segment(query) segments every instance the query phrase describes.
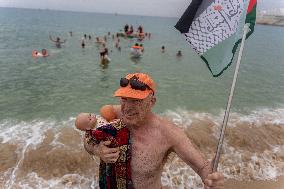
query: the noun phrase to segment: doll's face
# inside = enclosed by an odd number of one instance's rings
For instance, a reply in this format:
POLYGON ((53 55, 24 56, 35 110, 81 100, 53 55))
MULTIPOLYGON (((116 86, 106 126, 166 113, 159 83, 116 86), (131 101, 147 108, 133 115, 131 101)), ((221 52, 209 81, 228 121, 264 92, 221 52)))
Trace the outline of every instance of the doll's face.
POLYGON ((97 121, 96 115, 95 114, 87 113, 80 113, 77 117, 76 122, 75 120, 75 124, 77 129, 85 131, 86 130, 90 129, 94 129, 96 125, 97 121))

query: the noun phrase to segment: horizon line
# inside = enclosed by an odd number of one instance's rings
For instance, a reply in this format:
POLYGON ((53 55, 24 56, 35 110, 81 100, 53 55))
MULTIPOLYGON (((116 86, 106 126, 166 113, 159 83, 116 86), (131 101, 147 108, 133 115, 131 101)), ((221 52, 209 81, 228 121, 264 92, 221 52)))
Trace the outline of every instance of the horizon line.
POLYGON ((179 16, 169 16, 149 15, 137 14, 133 14, 121 13, 115 12, 111 13, 107 12, 88 11, 73 10, 59 9, 42 8, 36 8, 20 7, 4 6, 0 6, 0 8, 4 8, 17 9, 24 9, 35 10, 52 11, 60 11, 65 12, 82 13, 92 13, 105 14, 127 16, 139 16, 152 17, 169 18, 179 18, 179 16))

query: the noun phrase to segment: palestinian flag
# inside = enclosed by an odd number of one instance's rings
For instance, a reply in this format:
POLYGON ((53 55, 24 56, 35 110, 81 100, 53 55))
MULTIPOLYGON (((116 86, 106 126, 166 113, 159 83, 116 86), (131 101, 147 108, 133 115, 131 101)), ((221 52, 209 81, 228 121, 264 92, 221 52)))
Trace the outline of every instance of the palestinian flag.
POLYGON ((256 17, 256 0, 192 0, 190 5, 174 27, 183 34, 186 40, 195 52, 199 54, 208 67, 213 76, 216 77, 222 74, 231 64, 239 43, 241 42, 244 24, 249 23, 250 30, 247 34, 247 39, 252 32, 253 34, 256 17))

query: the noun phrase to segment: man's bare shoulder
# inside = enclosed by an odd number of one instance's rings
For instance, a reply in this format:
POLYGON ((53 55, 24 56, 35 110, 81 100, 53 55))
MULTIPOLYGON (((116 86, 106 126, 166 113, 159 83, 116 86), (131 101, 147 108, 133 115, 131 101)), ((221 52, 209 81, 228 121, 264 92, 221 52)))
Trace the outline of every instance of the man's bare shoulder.
POLYGON ((171 130, 177 130, 182 131, 182 129, 180 128, 170 120, 167 118, 166 118, 156 115, 156 120, 159 125, 160 126, 162 127, 160 128, 166 131, 171 130))
POLYGON ((164 136, 168 138, 168 140, 176 141, 176 137, 177 137, 184 134, 184 133, 183 129, 180 128, 171 121, 169 119, 158 116, 157 117, 157 121, 158 127, 161 131, 164 136))

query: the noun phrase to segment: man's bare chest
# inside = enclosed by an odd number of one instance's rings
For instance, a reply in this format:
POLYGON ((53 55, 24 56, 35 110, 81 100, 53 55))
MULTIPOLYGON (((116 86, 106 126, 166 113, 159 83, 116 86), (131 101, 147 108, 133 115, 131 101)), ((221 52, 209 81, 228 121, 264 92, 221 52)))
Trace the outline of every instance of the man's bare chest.
POLYGON ((163 139, 159 137, 161 136, 156 136, 156 138, 152 138, 152 137, 153 136, 150 135, 146 136, 137 136, 132 138, 131 150, 132 158, 131 163, 132 171, 142 176, 143 175, 150 175, 155 174, 161 170, 163 165, 163 161, 166 155, 168 148, 166 143, 162 141, 163 139))

